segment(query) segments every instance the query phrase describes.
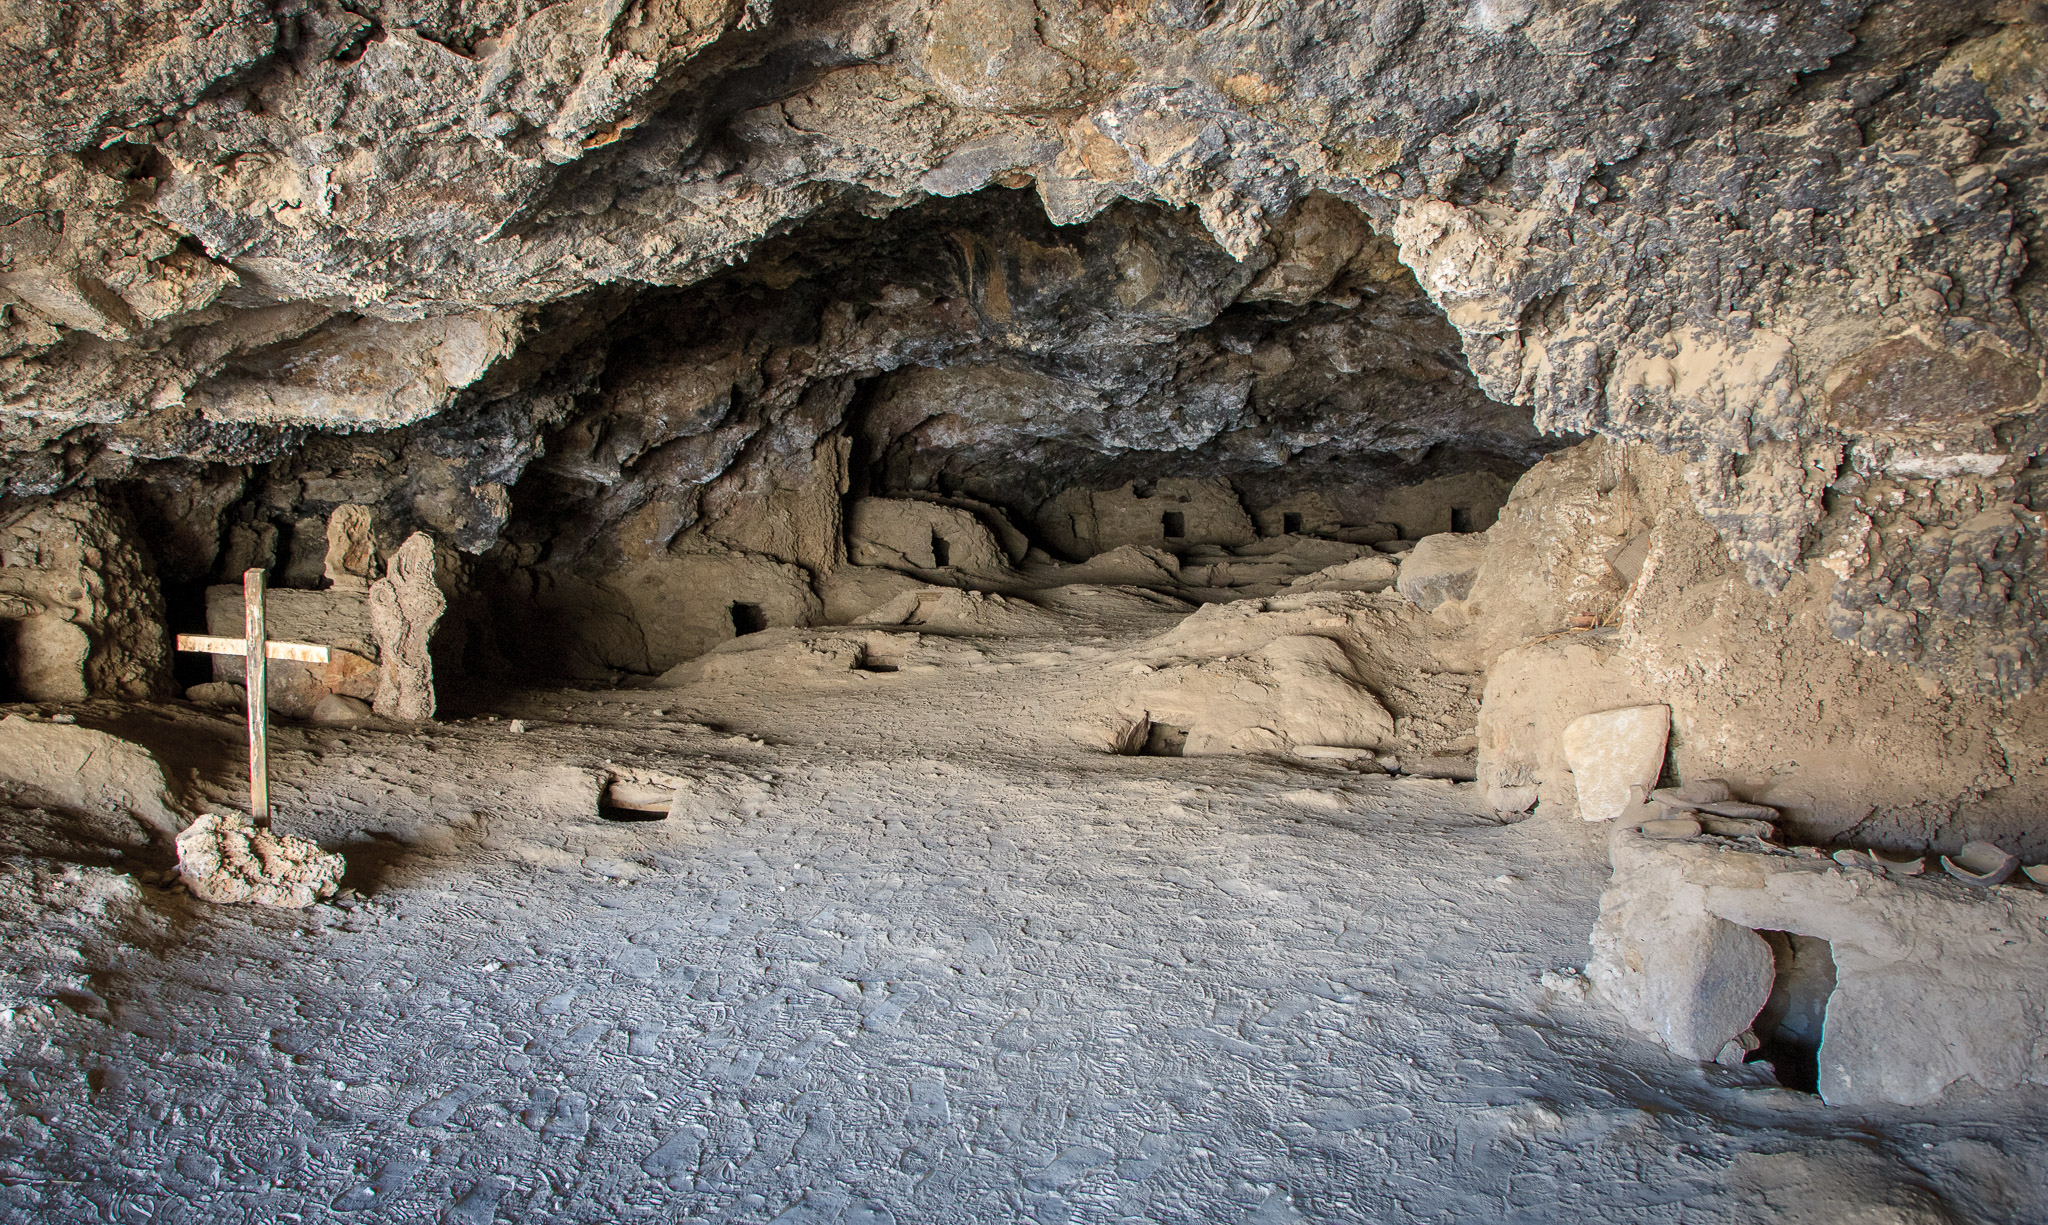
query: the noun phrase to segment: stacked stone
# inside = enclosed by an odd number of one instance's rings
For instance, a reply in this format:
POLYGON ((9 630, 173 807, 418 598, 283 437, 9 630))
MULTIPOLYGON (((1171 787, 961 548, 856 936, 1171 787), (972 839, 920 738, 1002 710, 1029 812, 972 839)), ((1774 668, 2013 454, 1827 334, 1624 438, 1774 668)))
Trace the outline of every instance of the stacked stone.
POLYGON ((1648 801, 1658 806, 1659 817, 1643 822, 1640 828, 1646 836, 1668 839, 1695 838, 1702 834, 1728 838, 1753 838, 1774 843, 1778 838, 1777 822, 1782 814, 1775 807, 1739 800, 1725 780, 1703 779, 1674 788, 1659 788, 1648 793, 1648 801))

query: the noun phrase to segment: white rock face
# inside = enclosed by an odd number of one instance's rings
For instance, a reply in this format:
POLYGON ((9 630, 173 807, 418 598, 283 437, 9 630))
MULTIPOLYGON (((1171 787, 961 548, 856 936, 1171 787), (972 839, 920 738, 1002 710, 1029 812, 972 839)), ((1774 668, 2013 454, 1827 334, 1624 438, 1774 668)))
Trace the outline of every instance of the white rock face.
POLYGON ((279 907, 302 908, 334 893, 346 867, 342 856, 324 851, 308 840, 255 827, 249 817, 240 813, 204 814, 176 837, 180 874, 188 888, 199 898, 218 903, 250 902, 279 907))
POLYGON ((1899 879, 1875 870, 1844 870, 1828 858, 1750 852, 1707 841, 1656 842, 1621 824, 1609 840, 1614 879, 1602 899, 1587 975, 1629 1024, 1682 1055, 1706 1060, 1749 1025, 1770 991, 1774 963, 1759 931, 1782 931, 1828 941, 1835 968, 1836 987, 1827 1002, 1819 1052, 1819 1093, 1829 1104, 1927 1103, 1961 1080, 1994 1090, 2048 1081, 2048 894, 2022 887, 1976 888, 1934 876, 1899 879))
POLYGON ((1577 789, 1580 816, 1586 821, 1611 821, 1631 804, 1631 787, 1654 788, 1662 769, 1670 726, 1670 708, 1662 705, 1646 705, 1601 712, 1576 719, 1563 731, 1562 746, 1577 789))
POLYGON ((168 788, 161 766, 148 750, 107 733, 72 724, 47 723, 12 715, 0 719, 0 777, 25 786, 60 806, 89 813, 128 814, 167 836, 180 828, 184 820, 168 788))
POLYGON ((1483 533, 1440 533, 1422 538, 1402 559, 1396 585, 1399 592, 1425 610, 1431 610, 1448 600, 1462 600, 1471 593, 1486 552, 1486 538, 1483 533))
POLYGON ((1335 641, 1314 635, 1284 636, 1239 657, 1168 668, 1133 685, 1123 704, 1126 722, 1142 720, 1186 729, 1186 756, 1284 750, 1299 744, 1377 748, 1395 741, 1394 718, 1365 685, 1354 664, 1335 641))
POLYGON ((1679 1055, 1703 1061, 1713 1060, 1724 1045, 1746 1030, 1769 998, 1774 976, 1773 957, 1768 943, 1754 932, 1706 913, 1702 885, 1667 873, 1618 873, 1601 899, 1601 915, 1591 937, 1594 955, 1585 972, 1625 1021, 1679 1055))

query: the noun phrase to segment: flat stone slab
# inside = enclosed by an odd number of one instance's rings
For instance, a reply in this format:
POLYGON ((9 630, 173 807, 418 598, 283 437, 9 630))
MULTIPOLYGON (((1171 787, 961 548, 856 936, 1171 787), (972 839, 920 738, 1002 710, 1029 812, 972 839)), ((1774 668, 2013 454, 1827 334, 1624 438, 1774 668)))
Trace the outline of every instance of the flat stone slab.
POLYGON ((110 734, 74 724, 47 722, 11 715, 0 719, 0 777, 28 788, 52 804, 82 812, 129 815, 169 837, 185 824, 158 760, 145 748, 110 734))
POLYGON ((1630 789, 1640 786, 1646 793, 1656 785, 1663 767, 1670 724, 1670 708, 1663 705, 1643 705, 1583 715, 1565 727, 1560 742, 1576 786, 1580 816, 1589 822, 1616 819, 1634 802, 1630 789))

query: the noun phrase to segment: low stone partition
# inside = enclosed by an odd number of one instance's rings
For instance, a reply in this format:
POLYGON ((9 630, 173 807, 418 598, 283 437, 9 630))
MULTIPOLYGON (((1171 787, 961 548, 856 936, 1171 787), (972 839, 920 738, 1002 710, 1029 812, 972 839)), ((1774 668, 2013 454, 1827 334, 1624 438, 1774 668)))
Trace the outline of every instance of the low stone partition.
POLYGON ((1963 1080, 1991 1090, 2048 1081, 2048 892, 2024 883, 1978 888, 1939 876, 1895 877, 1877 868, 1845 868, 1813 848, 1784 849, 1753 839, 1697 838, 1670 842, 1646 837, 1634 814, 1616 823, 1609 842, 1613 875, 1591 938, 1594 953, 1586 975, 1629 1024, 1683 1057, 1737 1061, 1759 1044, 1752 1028, 1788 975, 1783 934, 1826 942, 1834 965, 1817 1055, 1819 1093, 1828 1104, 1926 1103, 1963 1080))

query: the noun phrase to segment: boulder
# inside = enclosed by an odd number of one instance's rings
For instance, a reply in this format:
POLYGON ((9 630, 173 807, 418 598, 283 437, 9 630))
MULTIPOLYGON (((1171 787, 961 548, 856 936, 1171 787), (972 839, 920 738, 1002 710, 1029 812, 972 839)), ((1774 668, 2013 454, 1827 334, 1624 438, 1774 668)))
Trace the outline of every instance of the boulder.
POLYGON ((175 833, 185 824, 159 763, 147 749, 107 733, 72 724, 44 722, 11 715, 0 719, 0 777, 30 790, 37 802, 92 814, 130 816, 167 836, 175 833))
POLYGON ((1662 771, 1670 725, 1670 709, 1662 705, 1644 705, 1580 716, 1565 728, 1560 741, 1577 790, 1580 817, 1588 821, 1605 821, 1619 816, 1636 800, 1630 789, 1640 787, 1645 795, 1655 786, 1662 771))
POLYGON ((1287 592, 1379 592, 1393 585, 1400 572, 1399 564, 1386 555, 1375 552, 1296 578, 1287 585, 1287 592))
POLYGON ((373 713, 371 705, 360 699, 338 694, 328 694, 314 706, 309 716, 310 721, 316 724, 335 726, 353 725, 371 717, 373 713))
POLYGON ((246 691, 243 685, 224 681, 211 681, 191 686, 186 689, 185 696, 188 701, 201 705, 242 708, 246 707, 246 691))
POLYGON ((54 613, 40 613, 14 623, 6 670, 21 696, 31 701, 84 701, 88 696, 86 669, 92 642, 85 630, 54 613))
POLYGON ((246 814, 232 813, 203 815, 176 836, 179 874, 190 892, 204 900, 219 903, 249 902, 285 908, 302 908, 333 895, 346 868, 342 856, 324 851, 308 840, 256 827, 246 814))
POLYGON ((388 718, 410 721, 431 720, 436 704, 430 642, 434 630, 448 604, 435 578, 435 544, 430 534, 415 531, 389 559, 386 576, 369 585, 369 619, 377 637, 382 669, 375 694, 374 711, 388 718))
POLYGON ((1240 657, 1174 666, 1135 682, 1119 706, 1121 728, 1137 728, 1140 743, 1154 725, 1175 727, 1187 733, 1179 753, 1190 756, 1240 752, 1287 751, 1298 745, 1383 748, 1396 742, 1394 718, 1374 696, 1339 643, 1316 635, 1283 636, 1240 657))
POLYGON ((1431 610, 1448 600, 1463 600, 1471 593, 1486 552, 1486 536, 1481 533, 1439 533, 1417 541, 1401 560, 1396 586, 1401 594, 1425 610, 1431 610))

